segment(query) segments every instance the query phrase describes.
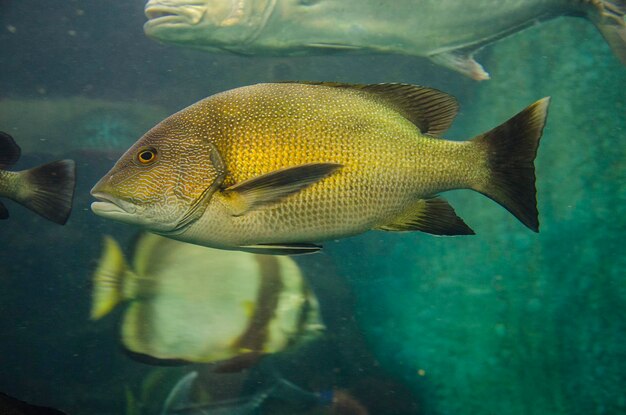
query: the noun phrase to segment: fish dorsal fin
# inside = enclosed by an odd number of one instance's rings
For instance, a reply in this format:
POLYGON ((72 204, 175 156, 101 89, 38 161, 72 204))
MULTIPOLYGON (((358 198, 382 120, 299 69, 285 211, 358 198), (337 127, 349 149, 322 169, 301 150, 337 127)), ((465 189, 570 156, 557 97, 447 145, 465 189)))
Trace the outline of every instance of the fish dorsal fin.
POLYGON ((470 235, 474 234, 473 230, 467 226, 461 218, 457 216, 454 210, 447 201, 438 197, 428 199, 421 199, 409 207, 391 222, 377 227, 376 229, 388 231, 419 231, 436 235, 470 235))
POLYGON ((4 132, 0 132, 0 168, 8 167, 16 163, 20 157, 21 151, 19 146, 18 146, 10 135, 4 132))
POLYGON ((436 89, 415 85, 399 83, 364 84, 352 84, 328 82, 299 82, 299 83, 357 90, 368 92, 394 109, 418 127, 422 133, 434 136, 438 136, 449 128, 458 111, 458 103, 454 97, 436 89))

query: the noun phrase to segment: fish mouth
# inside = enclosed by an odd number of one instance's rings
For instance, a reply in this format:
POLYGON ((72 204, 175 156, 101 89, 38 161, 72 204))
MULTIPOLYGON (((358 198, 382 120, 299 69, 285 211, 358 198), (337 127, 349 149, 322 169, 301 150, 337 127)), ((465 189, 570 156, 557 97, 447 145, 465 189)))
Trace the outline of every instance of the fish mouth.
POLYGON ((135 213, 136 207, 131 203, 122 200, 101 192, 92 192, 91 195, 98 200, 92 203, 91 206, 92 211, 96 214, 104 216, 119 215, 131 215, 135 213))
POLYGON ((201 21, 205 11, 204 7, 196 6, 191 6, 183 8, 176 8, 159 5, 153 5, 149 2, 144 9, 144 13, 148 20, 146 26, 151 27, 165 24, 170 25, 180 24, 195 25, 201 21))

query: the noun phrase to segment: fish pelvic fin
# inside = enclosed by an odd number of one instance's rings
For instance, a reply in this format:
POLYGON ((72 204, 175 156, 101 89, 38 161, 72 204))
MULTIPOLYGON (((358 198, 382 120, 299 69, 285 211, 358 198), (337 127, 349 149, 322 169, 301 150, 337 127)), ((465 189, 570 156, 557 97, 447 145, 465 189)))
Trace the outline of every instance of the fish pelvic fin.
POLYGON ((584 0, 586 15, 595 25, 609 45, 616 57, 620 60, 623 65, 626 65, 626 23, 625 19, 626 11, 626 0, 584 0))
POLYGON ((483 152, 488 170, 486 177, 481 183, 474 184, 472 188, 482 193, 506 208, 526 226, 537 233, 539 229, 535 182, 535 169, 534 162, 542 133, 545 125, 550 98, 546 97, 534 103, 507 121, 495 128, 474 138, 472 142, 479 146, 483 152))
POLYGON ((16 196, 14 200, 49 220, 62 225, 66 223, 71 211, 75 185, 75 162, 71 160, 60 160, 27 170, 19 173, 23 189, 16 196))
POLYGON ((458 216, 450 204, 442 198, 435 197, 428 199, 420 199, 415 203, 410 206, 390 223, 377 227, 376 229, 388 231, 420 231, 435 235, 473 235, 474 231, 458 216))
POLYGON ((91 320, 97 320, 109 313, 118 304, 124 299, 124 294, 123 279, 129 269, 123 254, 121 248, 113 237, 106 235, 103 240, 104 246, 96 269, 93 275, 92 298, 92 305, 90 315, 91 320))

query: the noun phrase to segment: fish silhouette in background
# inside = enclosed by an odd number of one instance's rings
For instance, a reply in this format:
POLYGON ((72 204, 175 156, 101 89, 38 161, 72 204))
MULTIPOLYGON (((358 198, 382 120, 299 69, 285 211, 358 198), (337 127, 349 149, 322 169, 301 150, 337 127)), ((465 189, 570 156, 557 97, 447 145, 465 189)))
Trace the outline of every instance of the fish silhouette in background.
POLYGON ((272 83, 238 88, 211 96, 165 119, 139 139, 92 189, 94 213, 179 240, 212 247, 270 254, 301 254, 319 251, 318 242, 355 235, 373 229, 389 231, 420 231, 438 235, 466 235, 474 233, 438 193, 456 189, 473 189, 500 203, 530 229, 538 232, 534 161, 547 115, 549 98, 539 100, 496 128, 463 142, 446 140, 440 136, 450 125, 459 108, 454 97, 432 88, 404 84, 272 83))
POLYGON ((626 24, 624 20, 626 0, 443 0, 433 1, 411 0, 396 0, 390 2, 372 0, 149 0, 144 8, 148 20, 143 27, 146 35, 159 41, 216 52, 230 52, 249 55, 297 56, 344 52, 351 53, 392 53, 425 57, 436 63, 477 80, 489 79, 489 75, 472 56, 482 47, 529 27, 560 16, 577 16, 589 19, 598 29, 622 63, 626 65, 626 24))
POLYGON ((65 413, 55 409, 47 407, 32 405, 30 404, 0 392, 0 414, 3 415, 65 415, 65 413))
MULTIPOLYGON (((284 410, 279 413, 304 414, 313 409, 325 410, 323 414, 334 415, 368 415, 369 411, 354 397, 348 391, 337 389, 332 389, 316 392, 306 390, 275 373, 263 380, 264 385, 254 392, 247 395, 236 396, 229 399, 214 399, 207 402, 196 402, 192 396, 193 383, 198 377, 198 372, 194 371, 186 374, 175 384, 165 401, 160 415, 250 415, 266 413, 262 410, 268 400, 283 401, 297 409, 291 409, 288 413, 284 410)), ((214 378, 215 382, 221 382, 220 378, 214 378)))
MULTIPOLYGON (((27 170, 15 172, 4 170, 17 162, 21 153, 20 148, 9 134, 0 131, 0 197, 6 197, 13 200, 49 220, 62 225, 66 223, 71 211, 75 185, 75 162, 71 160, 60 160, 27 170)), ((8 219, 9 213, 5 206, 0 201, 0 219, 8 219)))

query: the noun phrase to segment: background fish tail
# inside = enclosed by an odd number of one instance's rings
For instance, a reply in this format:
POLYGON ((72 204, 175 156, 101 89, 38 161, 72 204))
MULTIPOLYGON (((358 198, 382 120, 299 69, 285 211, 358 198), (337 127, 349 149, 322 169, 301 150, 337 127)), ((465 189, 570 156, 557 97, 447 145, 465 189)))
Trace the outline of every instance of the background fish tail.
POLYGON ((16 200, 23 205, 47 219, 60 224, 65 224, 71 212, 73 196, 75 185, 75 163, 71 160, 60 160, 21 172, 21 179, 27 190, 23 192, 16 200))
POLYGON ((540 138, 545 124, 549 102, 549 98, 543 98, 528 107, 501 125, 489 131, 474 138, 473 142, 483 149, 486 158, 489 174, 483 182, 473 186, 475 190, 479 191, 500 204, 508 210, 530 229, 538 233, 539 229, 535 182, 535 170, 534 163, 540 138))
POLYGON ((122 301, 124 296, 123 279, 129 269, 119 245, 111 236, 104 236, 104 246, 93 278, 91 319, 96 320, 109 313, 116 305, 122 301))
POLYGON ((626 23, 625 19, 626 11, 626 0, 585 0, 583 12, 595 25, 607 42, 618 59, 626 66, 626 23))

